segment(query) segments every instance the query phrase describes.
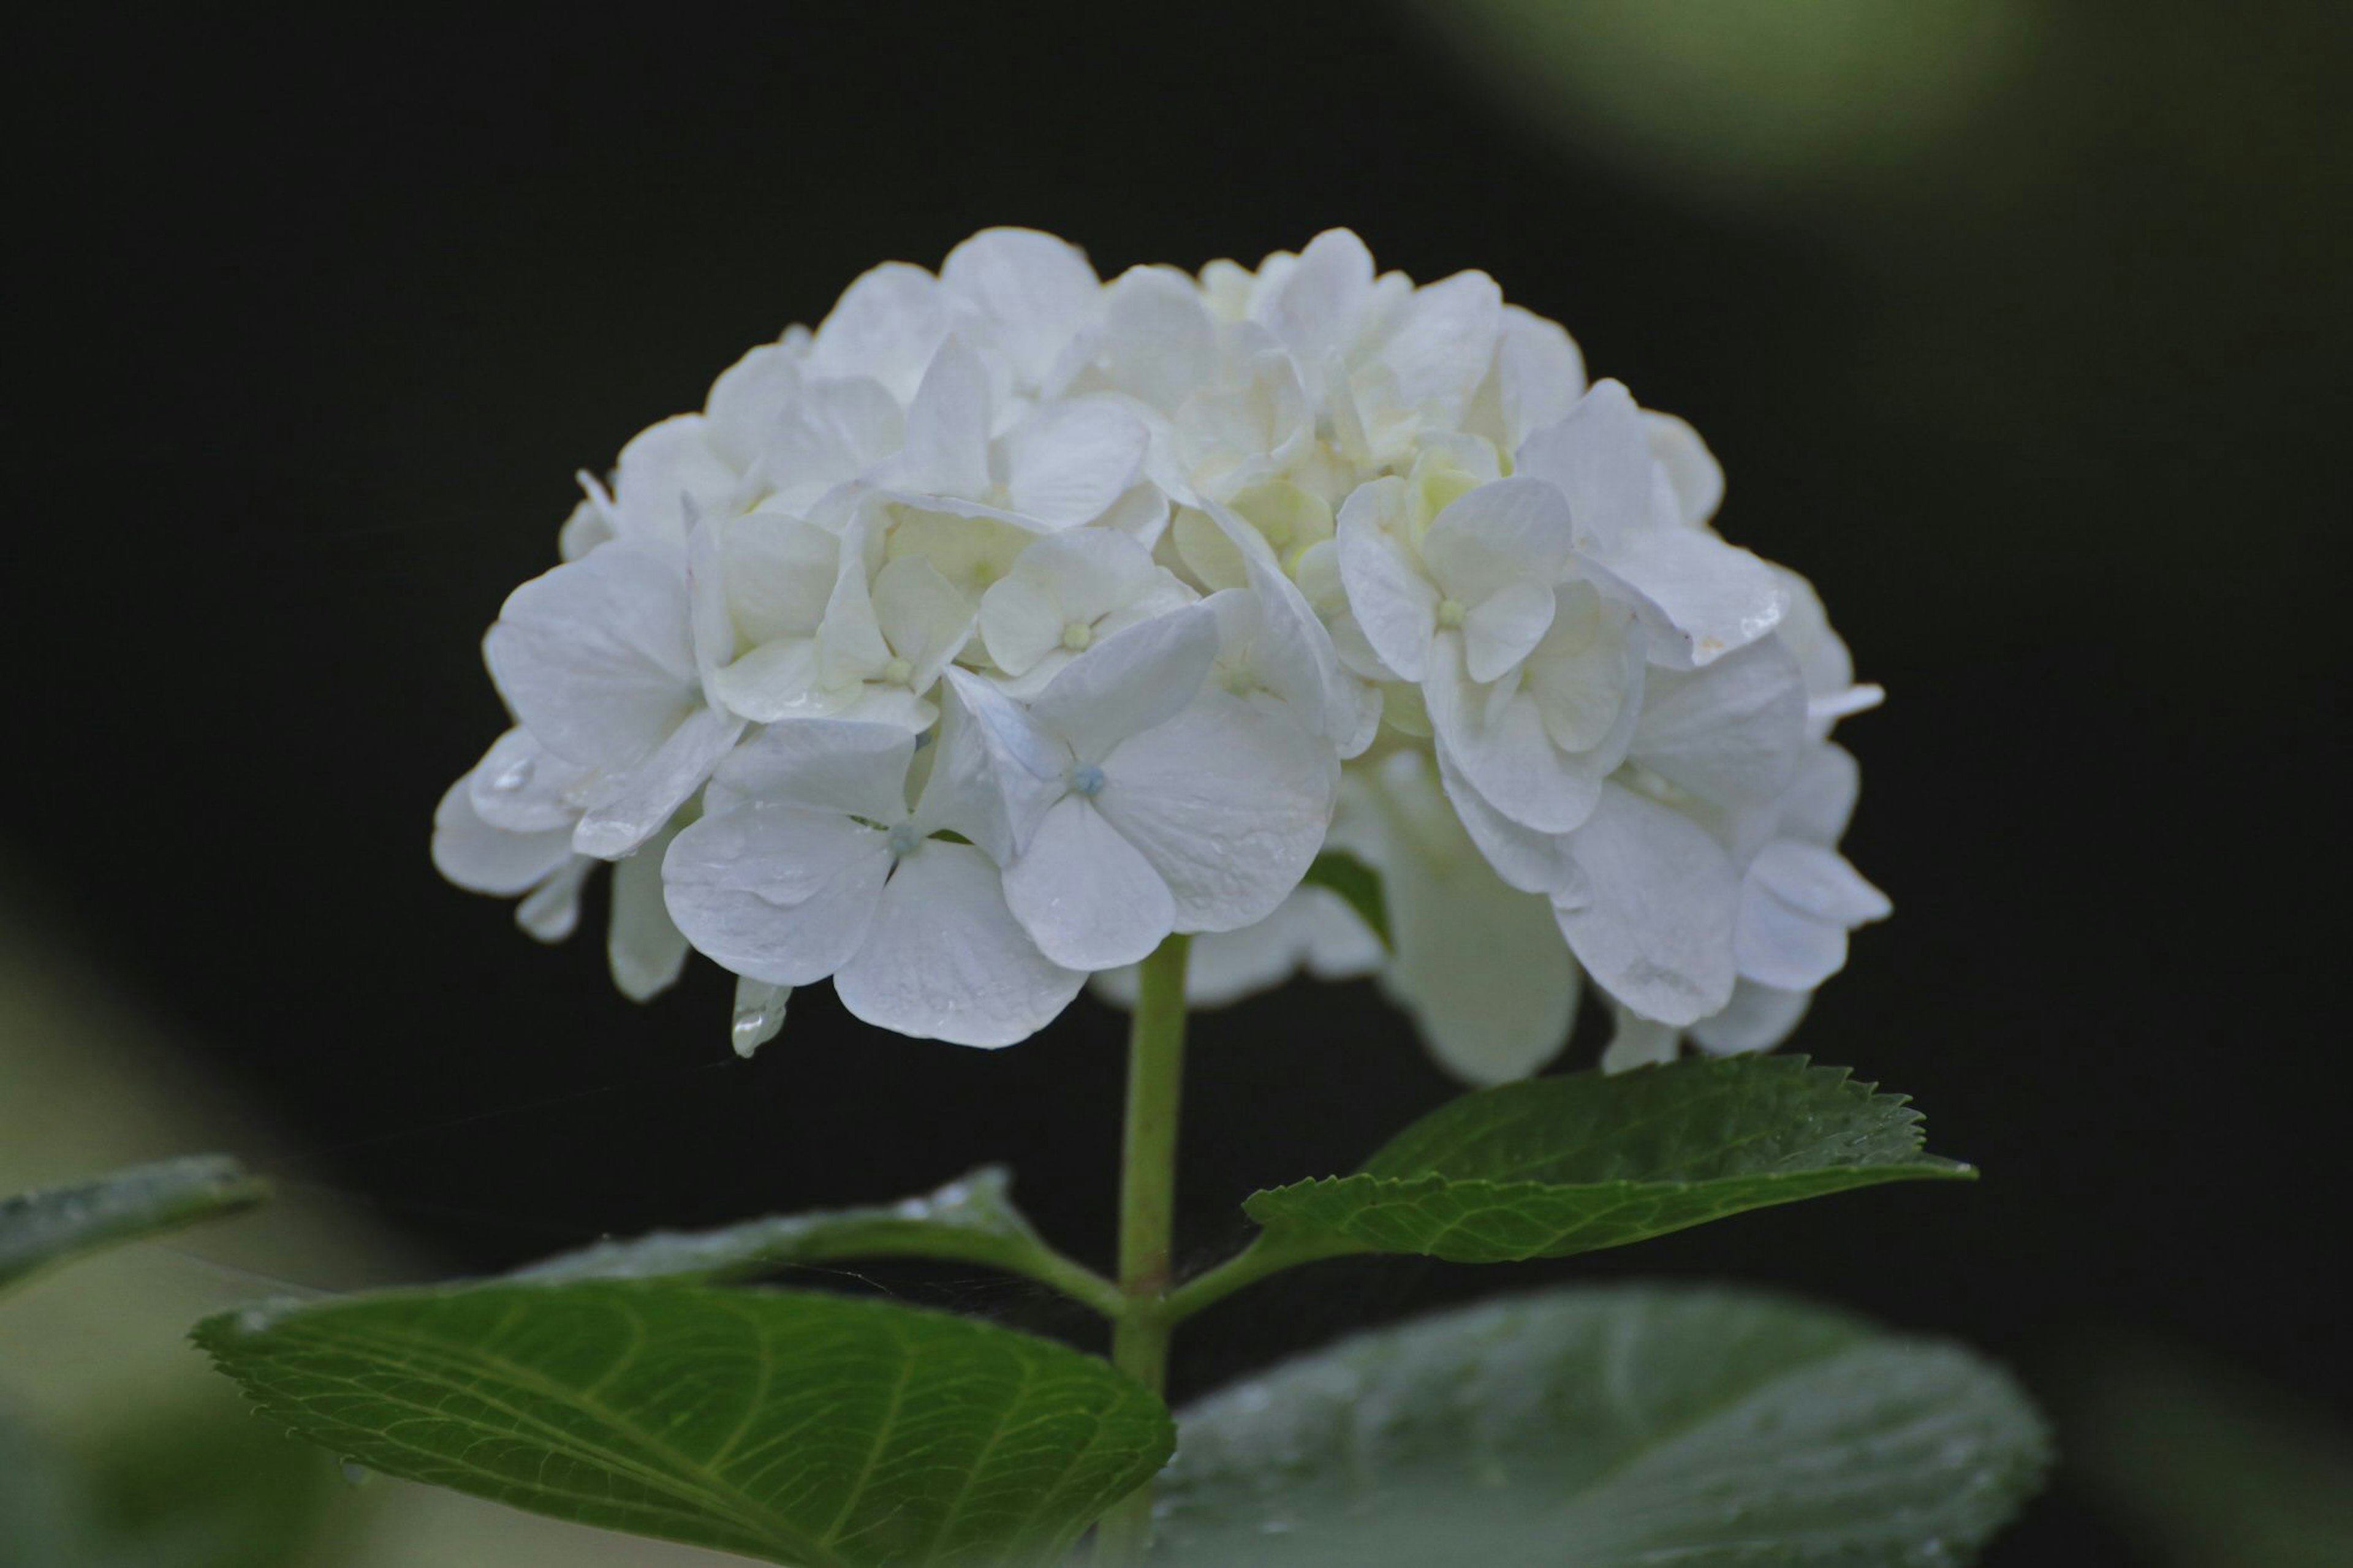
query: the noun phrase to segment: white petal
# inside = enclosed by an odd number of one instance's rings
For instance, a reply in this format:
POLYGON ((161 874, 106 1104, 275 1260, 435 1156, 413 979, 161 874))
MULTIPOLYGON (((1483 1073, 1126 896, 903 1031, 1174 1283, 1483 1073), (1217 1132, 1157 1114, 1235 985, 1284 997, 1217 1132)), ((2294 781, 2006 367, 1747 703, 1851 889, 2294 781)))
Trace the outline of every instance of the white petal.
POLYGON ((1642 711, 1631 743, 1633 754, 1646 766, 1711 803, 1732 809, 1756 808, 1777 800, 1790 785, 1808 739, 1805 692, 1796 661, 1776 639, 1766 639, 1718 659, 1698 671, 1655 670, 1646 678, 1642 711))
POLYGON ((772 434, 753 469, 757 480, 790 502, 804 505, 895 452, 904 441, 905 419, 899 403, 879 382, 860 374, 810 383, 772 434))
POLYGON ((1688 527, 1704 526, 1720 508, 1725 491, 1725 478, 1720 466, 1695 429, 1678 416, 1654 411, 1644 411, 1642 418, 1649 448, 1665 475, 1676 502, 1679 521, 1688 527))
POLYGON ((681 831, 662 861, 662 879, 670 915, 696 949, 734 973, 776 984, 807 985, 831 973, 859 950, 891 865, 885 833, 833 813, 771 805, 747 806, 698 821, 681 831))
POLYGON ((1566 854, 1564 835, 1537 832, 1514 822, 1490 804, 1462 775, 1444 742, 1434 747, 1439 775, 1446 795, 1469 838, 1504 882, 1514 889, 1549 897, 1567 887, 1572 873, 1566 854))
POLYGON ((738 802, 768 803, 892 824, 906 816, 905 779, 915 739, 901 728, 828 719, 809 719, 772 725, 734 751, 714 773, 711 808, 715 814, 738 802))
POLYGON ((672 986, 682 973, 690 945, 671 920, 665 905, 661 871, 662 860, 676 830, 668 828, 650 838, 639 851, 617 862, 614 869, 607 941, 608 964, 617 987, 632 1001, 646 1002, 672 986))
POLYGON ((1854 810, 1860 787, 1859 766, 1852 754, 1834 743, 1810 745, 1801 756, 1795 779, 1780 804, 1780 831, 1783 836, 1826 846, 1834 846, 1843 835, 1854 810))
POLYGON ((1167 413, 1173 413, 1194 390, 1210 382, 1216 367, 1215 328, 1192 279, 1172 267, 1142 267, 1124 274, 1110 286, 1105 299, 1108 374, 1113 384, 1167 413))
POLYGON ((875 579, 871 596, 877 621, 894 656, 906 661, 912 671, 902 684, 912 693, 926 691, 971 637, 976 608, 929 562, 919 556, 904 556, 888 563, 875 579))
POLYGON ((1562 420, 1535 432, 1523 442, 1514 458, 1514 475, 1548 481, 1559 488, 1567 501, 1578 545, 1587 550, 1612 548, 1623 533, 1647 526, 1655 469, 1639 410, 1623 384, 1606 379, 1589 389, 1562 420))
POLYGON ((1710 1054, 1724 1055, 1772 1048, 1789 1037, 1807 1011, 1812 997, 1811 991, 1775 989, 1744 978, 1736 984, 1731 1000, 1723 1011, 1693 1026, 1693 1038, 1710 1054))
POLYGON ((712 690, 728 711, 761 724, 835 712, 842 706, 838 694, 828 690, 820 679, 821 666, 818 642, 813 637, 776 640, 750 651, 713 675, 712 690))
POLYGON ((1603 554, 1587 559, 1587 571, 1635 602, 1658 642, 1652 658, 1683 668, 1704 665, 1771 632, 1788 605, 1788 595, 1767 562, 1703 531, 1673 528, 1652 528, 1629 531, 1603 554))
POLYGON ((569 829, 529 833, 510 832, 487 825, 473 809, 469 792, 469 776, 452 784, 436 807, 431 855, 437 869, 451 883, 472 891, 501 896, 522 894, 564 866, 572 857, 569 829))
POLYGON ((1893 908, 1886 895, 1861 876, 1845 859, 1831 849, 1785 838, 1767 844, 1750 865, 1748 877, 1775 896, 1807 915, 1848 928, 1888 917, 1893 908))
POLYGON ((1537 706, 1546 734, 1565 752, 1596 753, 1596 766, 1605 771, 1622 760, 1633 740, 1646 687, 1646 634, 1629 610, 1580 582, 1556 589, 1553 622, 1525 664, 1525 686, 1537 706))
POLYGON ((1555 904, 1562 933, 1593 978, 1633 1011, 1659 1022, 1683 1026, 1721 1009, 1729 997, 1735 976, 1732 936, 1740 883, 1725 851, 1690 818, 1615 784, 1608 784, 1591 818, 1571 837, 1569 851, 1579 873, 1578 905, 1555 904))
POLYGON ((940 345, 907 411, 905 446, 877 478, 890 486, 924 493, 976 497, 987 489, 990 395, 987 368, 961 338, 952 336, 940 345))
POLYGON ((1097 644, 1066 667, 1030 704, 1030 713, 1039 725, 1063 741, 1080 762, 1098 762, 1124 739, 1167 721, 1198 692, 1217 653, 1218 637, 1215 612, 1198 603, 1129 628, 1097 644))
POLYGON ((578 925, 582 890, 590 874, 603 864, 590 857, 570 856, 568 862, 531 890, 518 904, 514 914, 518 927, 535 941, 552 945, 568 940, 578 925))
POLYGON ((1080 249, 1053 236, 1031 230, 1007 227, 984 230, 955 247, 941 268, 940 284, 956 304, 976 314, 988 325, 991 341, 1008 359, 1019 384, 1033 388, 1045 381, 1063 346, 1093 319, 1100 308, 1102 289, 1093 270, 1080 249))
POLYGON ((466 778, 472 808, 484 823, 509 833, 569 832, 579 816, 596 771, 570 763, 548 751, 527 731, 518 727, 502 733, 466 778))
POLYGON ((756 513, 728 521, 720 534, 720 565, 726 614, 745 642, 755 647, 783 637, 809 637, 820 624, 839 571, 841 540, 820 527, 788 516, 756 513))
POLYGON ((754 347, 716 379, 706 400, 707 440, 712 449, 735 474, 746 471, 771 440, 800 397, 801 378, 797 355, 778 342, 754 347))
MULTIPOLYGON (((1020 573, 1018 561, 1015 573, 991 585, 983 595, 978 616, 979 631, 990 659, 1008 675, 1026 675, 1051 652, 1061 647, 1066 620, 1059 594, 1051 584, 1020 573)), ((1079 531, 1069 534, 1050 536, 1040 543, 1094 537, 1091 531, 1079 531)))
POLYGON ((1035 724, 1027 712, 982 678, 952 667, 947 672, 939 750, 915 816, 923 827, 957 831, 987 851, 1001 865, 1028 843, 1042 813, 1064 792, 1070 754, 1035 724))
POLYGON ((904 402, 913 394, 947 331, 947 320, 935 279, 921 269, 902 263, 886 263, 871 270, 853 282, 816 332, 807 364, 811 375, 871 377, 895 398, 904 402))
POLYGON ((1811 990, 1844 966, 1849 944, 1846 926, 1799 910, 1754 882, 1743 890, 1734 933, 1734 956, 1741 976, 1781 990, 1811 990))
POLYGON ((1515 306, 1505 305, 1493 374, 1496 388, 1500 427, 1495 433, 1504 451, 1515 451, 1532 432, 1556 424, 1568 414, 1587 388, 1585 367, 1580 352, 1567 332, 1556 323, 1515 306))
POLYGON ((1467 672, 1475 682, 1493 682, 1526 658, 1551 626, 1556 606, 1555 594, 1549 587, 1531 582, 1508 584, 1490 595, 1468 613, 1462 626, 1467 672))
POLYGON ((1423 679, 1428 668, 1430 646, 1437 626, 1437 609, 1441 595, 1396 533, 1385 524, 1402 491, 1401 481, 1382 480, 1358 488, 1343 505, 1337 519, 1335 537, 1341 576, 1357 625, 1381 661, 1406 681, 1423 679))
POLYGON ((847 1010, 865 1022, 907 1035, 970 1046, 998 1047, 1027 1038, 1060 1015, 1084 982, 1084 973, 1052 963, 1037 948, 1008 910, 997 867, 976 847, 934 840, 902 859, 883 892, 862 946, 835 976, 835 988, 847 1010))
POLYGON ((734 493, 740 476, 712 448, 707 424, 700 415, 682 415, 663 421, 641 432, 624 447, 617 460, 614 489, 614 512, 620 537, 657 544, 682 544, 694 513, 714 510, 734 493))
POLYGON ((1262 708, 1212 688, 1177 716, 1118 745, 1102 763, 1105 782, 1093 805, 1149 861, 1174 894, 1177 930, 1226 931, 1264 919, 1299 882, 1324 840, 1332 812, 1338 764, 1329 743, 1306 732, 1285 710, 1262 708))
POLYGON ((485 656, 501 694, 520 722, 559 755, 584 765, 621 770, 647 758, 700 700, 700 684, 690 631, 690 607, 681 552, 621 539, 526 583, 511 594, 485 640, 485 656))
POLYGON ((1563 752, 1548 733, 1535 698, 1525 691, 1491 691, 1469 680, 1458 638, 1440 637, 1433 646, 1432 668, 1422 689, 1432 728, 1465 780, 1501 814, 1524 826, 1546 834, 1565 833, 1581 825, 1599 797, 1602 778, 1615 763, 1597 752, 1563 752))
POLYGON ((1494 280, 1482 272, 1466 271, 1417 289, 1403 308, 1390 335, 1380 350, 1380 359, 1395 374, 1398 396, 1409 406, 1433 403, 1443 408, 1461 408, 1486 373, 1501 328, 1502 294, 1494 280))
POLYGON ((1173 930, 1176 912, 1169 887, 1144 857, 1083 798, 1070 795, 1046 811, 1025 850, 1005 868, 1003 879, 1007 904, 1046 957, 1074 970, 1095 970, 1140 962, 1173 930))
POLYGON ((1395 849, 1380 858, 1384 890, 1396 952, 1380 978, 1383 989, 1411 1013, 1438 1061, 1457 1077, 1477 1084, 1508 1081, 1533 1073, 1557 1055, 1569 1037, 1579 988, 1577 973, 1544 899, 1509 889, 1460 838, 1430 842, 1422 835, 1399 835, 1395 849))
POLYGON ((1431 522, 1419 545, 1423 564, 1448 595, 1469 606, 1514 584, 1549 589, 1564 572, 1573 548, 1569 510, 1556 486, 1535 479, 1512 477, 1478 487, 1446 505, 1431 522))
POLYGON ((1614 1074, 1644 1066, 1673 1062, 1679 1051, 1683 1031, 1675 1026, 1643 1018, 1620 1005, 1613 1006, 1614 1032, 1599 1062, 1604 1074, 1614 1074))
POLYGON ((660 828, 703 783, 744 731, 744 721, 733 716, 698 707, 650 757, 631 769, 606 774, 597 784, 573 837, 577 852, 607 860, 633 852, 660 828))
POLYGON ((1300 364, 1314 371, 1323 366, 1328 355, 1351 348, 1373 289, 1374 260, 1359 237, 1346 229, 1334 229, 1316 236, 1264 301, 1259 316, 1300 364))
POLYGON ((1150 439, 1144 425, 1111 400, 1089 399, 1060 404, 1042 410, 1012 430, 1005 438, 1006 486, 1011 510, 1053 528, 1071 527, 1101 516, 1139 478, 1150 439))

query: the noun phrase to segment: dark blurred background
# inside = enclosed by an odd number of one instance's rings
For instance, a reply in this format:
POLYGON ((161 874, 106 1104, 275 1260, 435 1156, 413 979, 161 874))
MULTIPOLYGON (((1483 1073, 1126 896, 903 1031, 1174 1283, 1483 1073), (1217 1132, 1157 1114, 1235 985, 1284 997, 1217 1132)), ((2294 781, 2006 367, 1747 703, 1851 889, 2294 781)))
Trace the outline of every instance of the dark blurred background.
MULTIPOLYGON (((477 643, 507 589, 548 565, 574 483, 653 418, 697 405, 714 373, 886 258, 932 264, 976 227, 1026 223, 1077 240, 1106 277, 1133 263, 1257 258, 1343 223, 1420 279, 1474 266, 1577 335, 1591 367, 1700 426, 1729 471, 1726 533, 1811 575, 1888 707, 1848 730, 1868 784, 1849 853, 1899 906, 1824 993, 1797 1047, 1917 1096, 1937 1148, 1983 1164, 1976 1189, 1893 1188, 1767 1214, 1566 1266, 1486 1272, 1388 1261, 1287 1277, 1202 1319, 1179 1347, 1180 1393, 1416 1308, 1538 1280, 1648 1273, 1770 1282, 1976 1342, 2054 1380, 2083 1335, 2152 1328, 2340 1409, 2353 1395, 2341 1295, 2322 1285, 2347 1234, 2340 942, 2325 934, 2346 882, 2338 428, 2353 331, 2339 244, 2353 40, 2340 7, 2087 0, 1291 5, 1208 1, 1181 7, 665 6, 607 27, 575 11, 434 23, 322 10, 269 24, 103 14, 19 51, 41 118, 14 160, 37 184, 13 226, 17 510, 5 553, 12 728, 0 837, 17 900, 92 954, 307 1152, 279 1174, 332 1193, 460 1269, 491 1269, 597 1234, 898 1194, 1003 1159, 1040 1224, 1084 1258, 1108 1258, 1123 1021, 1088 1002, 1044 1037, 995 1055, 881 1035, 804 993, 782 1041, 738 1064, 716 970, 642 1010, 612 993, 593 936, 548 951, 435 876, 424 852, 432 803, 501 724, 477 643)), ((1181 1235, 1203 1257, 1241 1235, 1238 1200, 1255 1186, 1344 1168, 1449 1090, 1399 1016, 1362 986, 1294 990, 1200 1020, 1191 1069, 1181 1235)), ((1990 1556, 1995 1564, 2142 1561, 2065 1479, 1990 1556)), ((957 1272, 876 1275, 908 1293, 1083 1334, 1048 1302, 957 1272)))

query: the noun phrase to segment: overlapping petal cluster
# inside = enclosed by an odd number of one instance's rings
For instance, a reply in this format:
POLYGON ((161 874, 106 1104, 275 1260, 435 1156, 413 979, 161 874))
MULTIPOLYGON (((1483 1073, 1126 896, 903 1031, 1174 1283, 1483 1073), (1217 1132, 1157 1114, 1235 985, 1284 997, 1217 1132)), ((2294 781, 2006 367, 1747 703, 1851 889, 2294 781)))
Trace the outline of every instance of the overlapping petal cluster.
POLYGON ((1215 1003, 1308 968, 1324 976, 1376 973, 1452 1069, 1479 1081, 1532 1072, 1562 1047, 1586 977, 1619 1012, 1612 1063, 1775 1044, 1885 900, 1837 853, 1857 779, 1831 727, 1872 702, 1807 584, 1715 533, 1722 476, 1691 427, 1587 376, 1576 344, 1472 271, 1419 288, 1338 230, 1256 268, 1138 267, 1104 284, 1075 247, 1033 231, 989 230, 956 247, 937 274, 893 263, 860 278, 815 331, 797 327, 723 374, 702 408, 643 431, 565 523, 559 566, 514 591, 485 640, 489 668, 515 723, 440 803, 435 858, 455 882, 522 899, 521 922, 551 941, 571 930, 587 873, 614 861, 610 957, 621 989, 642 998, 674 981, 691 947, 739 975, 739 1047, 769 1033, 789 989, 828 978, 853 1015, 902 1033, 987 1047, 1021 1039, 1058 1015, 1092 974, 1107 995, 1171 931, 1197 932, 1194 999, 1215 1003), (1392 933, 1386 950, 1341 900, 1303 878, 1328 849, 1379 871, 1392 933))

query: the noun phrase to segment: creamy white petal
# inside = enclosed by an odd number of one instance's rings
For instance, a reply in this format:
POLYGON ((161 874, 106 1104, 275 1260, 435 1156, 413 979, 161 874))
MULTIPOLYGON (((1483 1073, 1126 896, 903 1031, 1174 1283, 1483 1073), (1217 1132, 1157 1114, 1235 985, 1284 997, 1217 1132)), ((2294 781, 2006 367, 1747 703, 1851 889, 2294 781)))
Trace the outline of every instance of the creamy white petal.
POLYGON ((1431 671, 1422 689, 1431 725, 1462 777, 1500 813, 1524 826, 1549 834, 1565 833, 1581 825, 1597 803, 1610 761, 1594 752, 1565 752, 1552 741, 1535 697, 1505 689, 1500 701, 1488 701, 1491 692, 1469 679, 1458 638, 1441 637, 1434 644, 1431 671))
POLYGON ((1166 413, 1173 413, 1196 388, 1210 381, 1216 370, 1216 329, 1193 280, 1176 268, 1158 266, 1134 268, 1113 281, 1105 294, 1107 374, 1113 384, 1166 413))
POLYGON ((902 403, 911 397, 948 330, 948 319, 936 279, 923 269, 901 263, 887 263, 870 270, 851 284, 815 334, 807 364, 812 375, 871 377, 902 403))
POLYGON ((1655 467, 1639 410, 1623 384, 1612 379, 1594 384, 1562 419, 1526 437, 1515 456, 1514 475, 1546 480, 1558 487, 1567 501, 1578 546, 1588 550, 1609 550, 1627 533, 1648 526, 1655 467))
POLYGON ((744 720, 700 707, 688 715, 652 755, 632 768, 605 774, 591 792, 586 809, 574 832, 574 847, 579 853, 610 860, 630 853, 647 841, 701 786, 744 731, 744 720))
POLYGON ((915 694, 927 690, 972 636, 976 607, 927 561, 918 556, 906 556, 889 562, 876 577, 872 592, 876 618, 895 658, 905 661, 910 672, 896 682, 915 694))
POLYGON ((671 826, 654 835, 638 852, 617 862, 614 868, 607 938, 608 967, 617 988, 632 1001, 646 1002, 670 988, 681 976, 690 944, 670 917, 665 902, 661 872, 662 859, 678 829, 671 826))
POLYGON ((1007 227, 982 230, 953 249, 941 268, 940 284, 954 304, 985 321, 989 342, 1008 360, 1018 385, 1033 389, 1045 381, 1063 346, 1095 317, 1101 308, 1101 286, 1093 270, 1079 248, 1055 237, 1032 230, 1007 227))
POLYGON ((524 933, 542 943, 554 944, 567 941, 577 928, 582 893, 588 877, 604 863, 591 858, 575 855, 521 900, 515 910, 516 924, 524 933))
POLYGON ((1055 964, 1040 952, 1008 909, 997 867, 976 847, 934 840, 900 860, 881 896, 861 947, 835 975, 835 988, 847 1010, 865 1022, 906 1035, 976 1047, 1002 1047, 1029 1037, 1060 1014, 1084 982, 1083 973, 1055 964))
POLYGON ((1338 766, 1329 743, 1306 732, 1285 710, 1258 707, 1212 688, 1171 721, 1125 740, 1103 760, 1103 784, 1092 805, 1148 859, 1173 893, 1177 930, 1228 931, 1262 920, 1296 886, 1320 847, 1331 816, 1338 766))
POLYGON ((990 485, 988 446, 991 399, 987 368, 961 337, 951 336, 939 347, 908 409, 904 447, 877 476, 880 483, 923 493, 978 497, 990 485))
POLYGON ((1567 857, 1565 835, 1540 832, 1517 823, 1493 806, 1465 779, 1442 740, 1434 747, 1439 776, 1447 798, 1470 839, 1502 880, 1514 889, 1549 897, 1566 889, 1573 874, 1567 857))
POLYGON ((815 637, 794 637, 770 642, 754 648, 713 674, 712 685, 720 703, 729 711, 754 722, 766 723, 837 712, 844 706, 844 693, 828 689, 822 679, 818 645, 815 637))
POLYGON ((1003 881, 1008 905, 1047 958, 1072 969, 1089 971, 1140 962, 1174 929, 1176 907, 1167 884, 1141 853, 1087 801, 1075 795, 1063 797, 1043 815, 1024 850, 1004 869, 1003 881))
POLYGON ((1467 673, 1473 681, 1493 682, 1526 658, 1543 638, 1554 617, 1556 598, 1552 589, 1533 581, 1507 584, 1487 596, 1468 612, 1461 627, 1467 673))
POLYGON ((1141 475, 1149 439, 1145 426, 1112 400, 1090 399, 1060 404, 1039 412, 1008 433, 1003 443, 1006 490, 1011 510, 1055 528, 1068 528, 1101 516, 1141 475))
POLYGON ((811 382, 776 428, 751 469, 755 488, 764 487, 794 507, 804 506, 899 449, 905 437, 905 418, 899 402, 880 383, 862 374, 811 382))
POLYGON ((1098 762, 1123 740, 1166 721, 1192 700, 1208 674, 1219 646, 1215 612, 1198 603, 1129 628, 1098 644, 1066 667, 1029 705, 1036 722, 1062 740, 1079 762, 1098 762))
POLYGON ((650 755, 701 699, 681 551, 620 539, 528 582, 511 594, 485 640, 485 658, 501 696, 519 721, 553 751, 576 763, 609 769, 625 769, 650 755))
POLYGON ((706 437, 711 448, 736 475, 747 471, 778 430, 802 395, 798 357, 780 344, 771 342, 751 350, 714 381, 705 403, 706 437))
POLYGON ((1590 819, 1572 836, 1568 849, 1579 874, 1575 903, 1556 902, 1555 913, 1572 950, 1596 981, 1633 1011, 1658 1022, 1684 1026, 1724 1007, 1734 984, 1733 924, 1739 900, 1739 880, 1725 851, 1696 823, 1615 784, 1606 785, 1590 819))
POLYGON ((1361 239, 1346 228, 1321 233, 1301 252, 1297 261, 1268 296, 1258 316, 1303 368, 1319 369, 1329 355, 1350 348, 1373 292, 1374 263, 1361 239))
POLYGON ((1548 590, 1567 568, 1573 546, 1569 508, 1556 486, 1535 479, 1514 477, 1482 485, 1446 505, 1432 521, 1419 545, 1422 563, 1447 595, 1468 607, 1514 584, 1548 590))
POLYGON ((1451 413, 1463 407, 1490 366, 1501 328, 1502 291, 1493 279, 1480 271, 1465 271, 1417 289, 1401 310, 1379 352, 1381 361, 1395 374, 1398 395, 1409 406, 1434 403, 1451 413))
POLYGON ((738 489, 741 476, 712 449, 707 422, 700 415, 682 415, 659 422, 634 437, 618 455, 614 487, 614 516, 621 538, 659 544, 682 544, 694 514, 719 507, 738 489))
POLYGON ((1406 544, 1384 523, 1393 509, 1396 487, 1378 481, 1358 489, 1344 504, 1337 517, 1335 537, 1341 578, 1358 627, 1382 663, 1405 680, 1420 680, 1427 673, 1441 595, 1406 544))

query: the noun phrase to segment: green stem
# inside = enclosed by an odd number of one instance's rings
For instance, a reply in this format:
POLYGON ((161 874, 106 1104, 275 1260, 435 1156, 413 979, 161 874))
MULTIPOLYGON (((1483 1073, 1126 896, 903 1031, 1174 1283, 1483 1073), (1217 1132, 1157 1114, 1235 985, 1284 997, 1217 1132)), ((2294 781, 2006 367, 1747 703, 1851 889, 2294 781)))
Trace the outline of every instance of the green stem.
MULTIPOLYGON (((1157 1394, 1163 1393, 1170 1328, 1164 1303, 1170 1286, 1174 1199, 1186 1016, 1185 975, 1189 937, 1176 933, 1141 964, 1139 992, 1132 1020, 1121 1189, 1118 1283, 1125 1303, 1115 1322, 1112 1360, 1118 1368, 1157 1394)), ((1149 1482, 1114 1506, 1098 1526, 1095 1568, 1126 1568, 1142 1561, 1150 1535, 1152 1490, 1149 1482)))

